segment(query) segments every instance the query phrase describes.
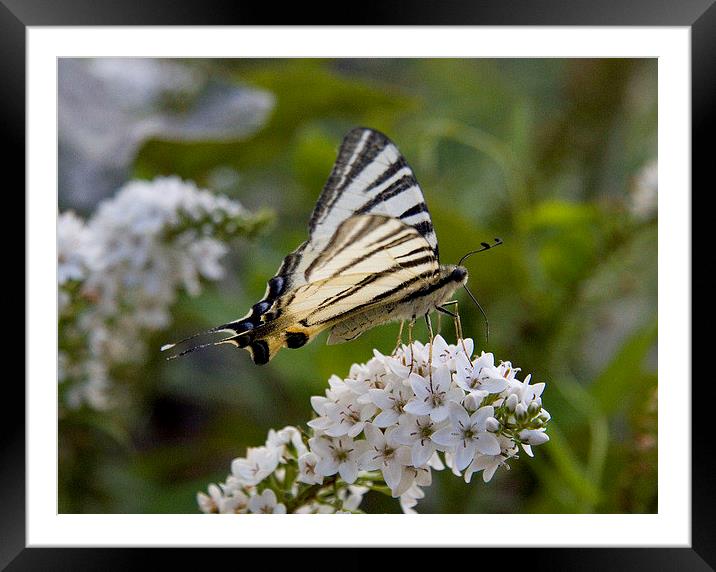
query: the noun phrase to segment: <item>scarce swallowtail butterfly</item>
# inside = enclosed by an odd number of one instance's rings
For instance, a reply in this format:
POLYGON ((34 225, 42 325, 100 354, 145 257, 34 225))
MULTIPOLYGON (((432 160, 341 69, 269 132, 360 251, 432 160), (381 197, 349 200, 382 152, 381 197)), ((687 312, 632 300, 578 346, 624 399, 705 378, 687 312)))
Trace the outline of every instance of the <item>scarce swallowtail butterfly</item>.
MULTIPOLYGON (((308 240, 286 256, 274 277, 269 280, 265 294, 244 317, 213 328, 206 333, 227 333, 221 340, 192 347, 177 355, 183 355, 201 347, 228 344, 247 350, 256 364, 267 364, 282 347, 300 348, 322 331, 330 328, 328 345, 350 341, 377 325, 396 320, 414 320, 440 308, 467 279, 467 270, 459 265, 440 265, 437 239, 423 194, 411 169, 395 145, 383 133, 367 128, 355 128, 344 138, 335 164, 310 219, 308 240)), ((170 349, 177 344, 167 344, 162 350, 170 349)))

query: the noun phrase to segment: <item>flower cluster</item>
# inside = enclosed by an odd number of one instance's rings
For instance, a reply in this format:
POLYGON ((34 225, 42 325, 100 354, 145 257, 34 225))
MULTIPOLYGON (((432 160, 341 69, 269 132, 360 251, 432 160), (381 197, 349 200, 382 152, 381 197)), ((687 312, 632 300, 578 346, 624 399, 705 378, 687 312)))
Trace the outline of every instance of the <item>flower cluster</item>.
POLYGON ((507 362, 496 363, 491 352, 473 358, 473 340, 465 339, 452 346, 438 335, 430 345, 417 342, 401 346, 390 357, 374 350, 374 357, 365 364, 353 364, 348 377, 331 376, 325 396, 314 396, 311 402, 317 416, 308 422, 309 434, 290 427, 270 434, 265 446, 249 450, 247 457, 232 462, 232 473, 224 484, 209 486, 209 495, 199 493, 199 507, 205 512, 356 512, 365 491, 376 490, 400 499, 402 511, 411 513, 432 479, 432 471, 447 467, 470 483, 473 474, 480 471, 485 482, 490 481, 496 470, 518 455, 520 448, 532 457, 532 447, 547 442, 546 425, 551 417, 540 401, 545 383, 531 384, 529 375, 522 381, 516 378, 520 370, 507 362))
POLYGON ((336 482, 336 478, 326 479, 317 472, 318 457, 307 449, 305 436, 297 428, 288 426, 278 431, 270 430, 265 445, 261 447, 249 448, 246 457, 234 459, 231 466, 232 473, 222 485, 211 484, 208 488, 208 494, 198 493, 197 498, 200 509, 207 513, 263 513, 352 512, 357 510, 368 487, 336 482))
POLYGON ((182 289, 193 295, 200 292, 202 280, 218 280, 224 274, 220 261, 227 250, 226 239, 251 232, 261 223, 258 218, 250 216, 238 203, 197 188, 194 184, 171 177, 129 183, 119 190, 115 197, 100 204, 95 214, 86 223, 72 212, 65 212, 58 217, 58 304, 60 324, 59 380, 62 384, 62 406, 75 408, 84 403, 97 410, 110 406, 111 369, 116 366, 140 362, 144 357, 144 348, 140 342, 142 336, 168 326, 169 308, 182 289))

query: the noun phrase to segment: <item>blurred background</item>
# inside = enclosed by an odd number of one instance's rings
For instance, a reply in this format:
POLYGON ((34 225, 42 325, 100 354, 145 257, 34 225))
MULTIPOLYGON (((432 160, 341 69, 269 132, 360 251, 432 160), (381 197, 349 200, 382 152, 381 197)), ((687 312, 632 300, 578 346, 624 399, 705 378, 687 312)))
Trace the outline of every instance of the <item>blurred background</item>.
MULTIPOLYGON (((330 374, 347 375, 351 363, 368 361, 373 349, 392 351, 398 324, 379 327, 348 344, 325 347, 326 334, 299 351, 283 351, 266 367, 253 366, 248 353, 221 346, 168 362, 158 350, 161 345, 241 316, 257 301, 285 255, 306 239, 308 217, 329 174, 343 135, 356 125, 377 128, 393 139, 412 166, 426 196, 440 244, 441 262, 454 263, 466 252, 499 235, 505 245, 469 259, 470 284, 490 318, 490 340, 486 347, 484 319, 463 293, 458 295, 465 334, 476 339, 477 350, 488 350, 548 383, 542 400, 552 416, 549 443, 536 449, 536 459, 518 459, 486 485, 476 478, 470 485, 448 474, 436 473, 418 512, 639 513, 657 511, 656 358, 657 330, 657 60, 581 59, 108 60, 61 60, 59 70, 59 209, 88 218, 127 181, 172 174, 239 202, 258 221, 247 236, 230 241, 223 279, 205 282, 198 296, 180 290, 170 309, 171 322, 141 335, 148 350, 137 364, 109 369, 115 401, 98 408, 87 403, 59 403, 59 512, 169 513, 197 512, 195 493, 225 479, 232 459, 263 443, 270 428, 305 424, 312 416, 309 396, 323 394, 330 374)), ((368 512, 401 512, 397 501, 370 492, 361 507, 368 512)), ((80 349, 65 347, 60 319, 61 350, 70 357, 80 349)), ((453 327, 443 321, 443 336, 454 342, 453 327)), ((425 341, 424 324, 417 325, 416 336, 425 341)))

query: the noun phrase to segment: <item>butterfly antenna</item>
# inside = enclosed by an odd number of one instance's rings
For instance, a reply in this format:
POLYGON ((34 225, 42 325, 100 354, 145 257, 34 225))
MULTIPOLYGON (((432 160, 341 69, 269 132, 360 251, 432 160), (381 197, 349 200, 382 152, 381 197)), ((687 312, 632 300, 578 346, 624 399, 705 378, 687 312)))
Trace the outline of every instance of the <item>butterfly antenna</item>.
POLYGON ((495 237, 492 244, 486 242, 482 242, 480 249, 469 252, 462 257, 458 263, 458 267, 462 265, 463 261, 472 255, 478 253, 483 252, 497 246, 498 246, 504 243, 499 237, 495 237))
POLYGON ((487 316, 484 310, 474 295, 468 287, 466 283, 463 286, 472 300, 476 305, 485 319, 486 327, 486 345, 490 344, 489 343, 489 321, 487 316))
MULTIPOLYGON (((504 243, 499 237, 495 237, 492 243, 482 242, 481 244, 481 248, 467 253, 462 257, 458 263, 460 267, 464 261, 469 257, 474 254, 480 253, 502 244, 504 243)), ((477 299, 466 284, 463 285, 469 296, 476 305, 484 318, 486 326, 486 345, 489 344, 489 320, 484 310, 477 299)))

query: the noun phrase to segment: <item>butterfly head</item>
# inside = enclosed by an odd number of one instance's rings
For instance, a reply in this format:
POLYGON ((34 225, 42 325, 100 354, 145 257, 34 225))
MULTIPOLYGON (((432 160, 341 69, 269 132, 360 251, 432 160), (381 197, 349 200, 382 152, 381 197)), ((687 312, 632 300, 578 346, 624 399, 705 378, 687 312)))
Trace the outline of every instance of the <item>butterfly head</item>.
POLYGON ((468 279, 468 272, 466 268, 462 266, 449 264, 451 265, 441 265, 439 275, 436 276, 434 285, 429 288, 429 292, 433 293, 436 304, 441 304, 450 299, 459 287, 465 285, 468 279))
POLYGON ((459 284, 463 284, 467 281, 468 273, 467 268, 460 266, 454 266, 451 272, 450 276, 454 282, 459 284))

